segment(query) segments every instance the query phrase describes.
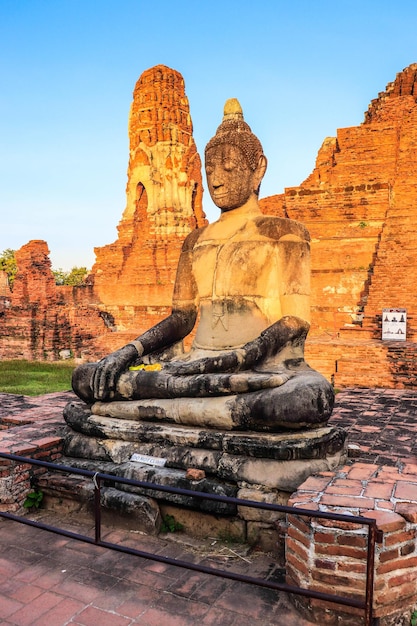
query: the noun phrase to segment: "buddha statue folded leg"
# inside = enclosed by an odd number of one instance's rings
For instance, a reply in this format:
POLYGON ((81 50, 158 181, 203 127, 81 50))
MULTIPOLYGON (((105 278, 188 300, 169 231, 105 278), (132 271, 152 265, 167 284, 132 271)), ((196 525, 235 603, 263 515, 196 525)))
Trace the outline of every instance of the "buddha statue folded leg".
POLYGON ((164 420, 177 423, 227 430, 242 430, 275 431, 319 427, 326 423, 332 411, 334 398, 333 389, 325 378, 302 362, 300 368, 284 369, 278 373, 271 373, 248 371, 235 374, 176 376, 163 372, 127 372, 120 377, 115 396, 111 402, 95 402, 91 408, 93 414, 124 419, 145 420, 164 420))

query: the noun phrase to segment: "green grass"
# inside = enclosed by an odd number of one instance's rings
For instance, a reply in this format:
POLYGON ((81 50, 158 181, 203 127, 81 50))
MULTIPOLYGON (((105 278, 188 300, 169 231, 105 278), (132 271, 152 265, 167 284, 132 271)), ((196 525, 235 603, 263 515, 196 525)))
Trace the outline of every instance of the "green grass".
POLYGON ((34 396, 61 391, 66 391, 71 389, 71 378, 72 372, 75 366, 72 361, 58 362, 39 362, 19 360, 5 360, 0 362, 0 392, 14 394, 18 394, 34 396))

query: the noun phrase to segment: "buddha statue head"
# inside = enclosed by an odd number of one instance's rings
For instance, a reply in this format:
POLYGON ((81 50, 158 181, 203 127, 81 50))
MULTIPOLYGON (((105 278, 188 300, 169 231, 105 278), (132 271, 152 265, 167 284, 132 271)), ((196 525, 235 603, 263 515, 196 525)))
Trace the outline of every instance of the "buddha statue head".
POLYGON ((209 191, 213 201, 222 211, 229 211, 244 205, 252 195, 258 196, 260 184, 266 169, 267 162, 260 141, 252 132, 248 124, 244 121, 242 109, 237 99, 228 99, 225 104, 223 119, 214 136, 208 143, 205 150, 205 158, 207 179, 209 191))

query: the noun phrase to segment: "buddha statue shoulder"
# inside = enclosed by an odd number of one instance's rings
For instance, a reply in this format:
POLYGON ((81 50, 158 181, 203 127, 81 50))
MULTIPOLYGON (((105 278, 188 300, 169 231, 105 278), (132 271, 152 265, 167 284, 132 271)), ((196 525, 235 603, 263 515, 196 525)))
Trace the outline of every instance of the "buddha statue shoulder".
POLYGON ((318 427, 326 423, 333 409, 334 395, 330 383, 320 374, 309 367, 304 359, 304 344, 309 329, 310 265, 309 234, 303 225, 292 220, 262 215, 258 202, 259 189, 267 164, 261 144, 245 121, 238 101, 233 99, 226 102, 223 121, 205 149, 205 166, 209 192, 220 213, 219 219, 206 227, 192 231, 185 239, 179 261, 170 315, 127 345, 97 363, 81 365, 73 373, 73 388, 79 397, 91 405, 94 414, 117 416, 133 410, 137 419, 153 420, 162 419, 179 423, 229 430, 275 431, 318 427), (178 351, 182 341, 194 328, 198 318, 193 345, 188 352, 178 351), (158 359, 160 370, 128 369, 139 363, 150 363, 158 359))

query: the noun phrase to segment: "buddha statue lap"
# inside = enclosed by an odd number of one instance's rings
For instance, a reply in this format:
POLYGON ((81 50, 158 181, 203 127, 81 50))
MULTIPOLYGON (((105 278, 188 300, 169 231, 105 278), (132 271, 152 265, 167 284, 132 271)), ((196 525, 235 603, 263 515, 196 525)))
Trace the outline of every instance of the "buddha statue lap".
POLYGON ((91 406, 92 414, 143 420, 163 420, 202 427, 229 430, 280 431, 290 429, 316 428, 326 423, 332 411, 334 399, 333 389, 326 379, 307 365, 304 359, 304 344, 309 328, 309 292, 310 270, 309 233, 301 224, 292 220, 262 215, 258 202, 259 187, 266 169, 266 160, 260 143, 244 120, 239 103, 235 99, 226 102, 223 121, 205 151, 208 189, 221 214, 217 221, 190 233, 184 243, 178 265, 171 315, 124 347, 96 363, 81 365, 73 373, 73 388, 76 394, 91 406), (188 352, 179 353, 178 347, 199 319, 192 348, 188 352), (160 369, 128 369, 156 361, 160 362, 160 369))

